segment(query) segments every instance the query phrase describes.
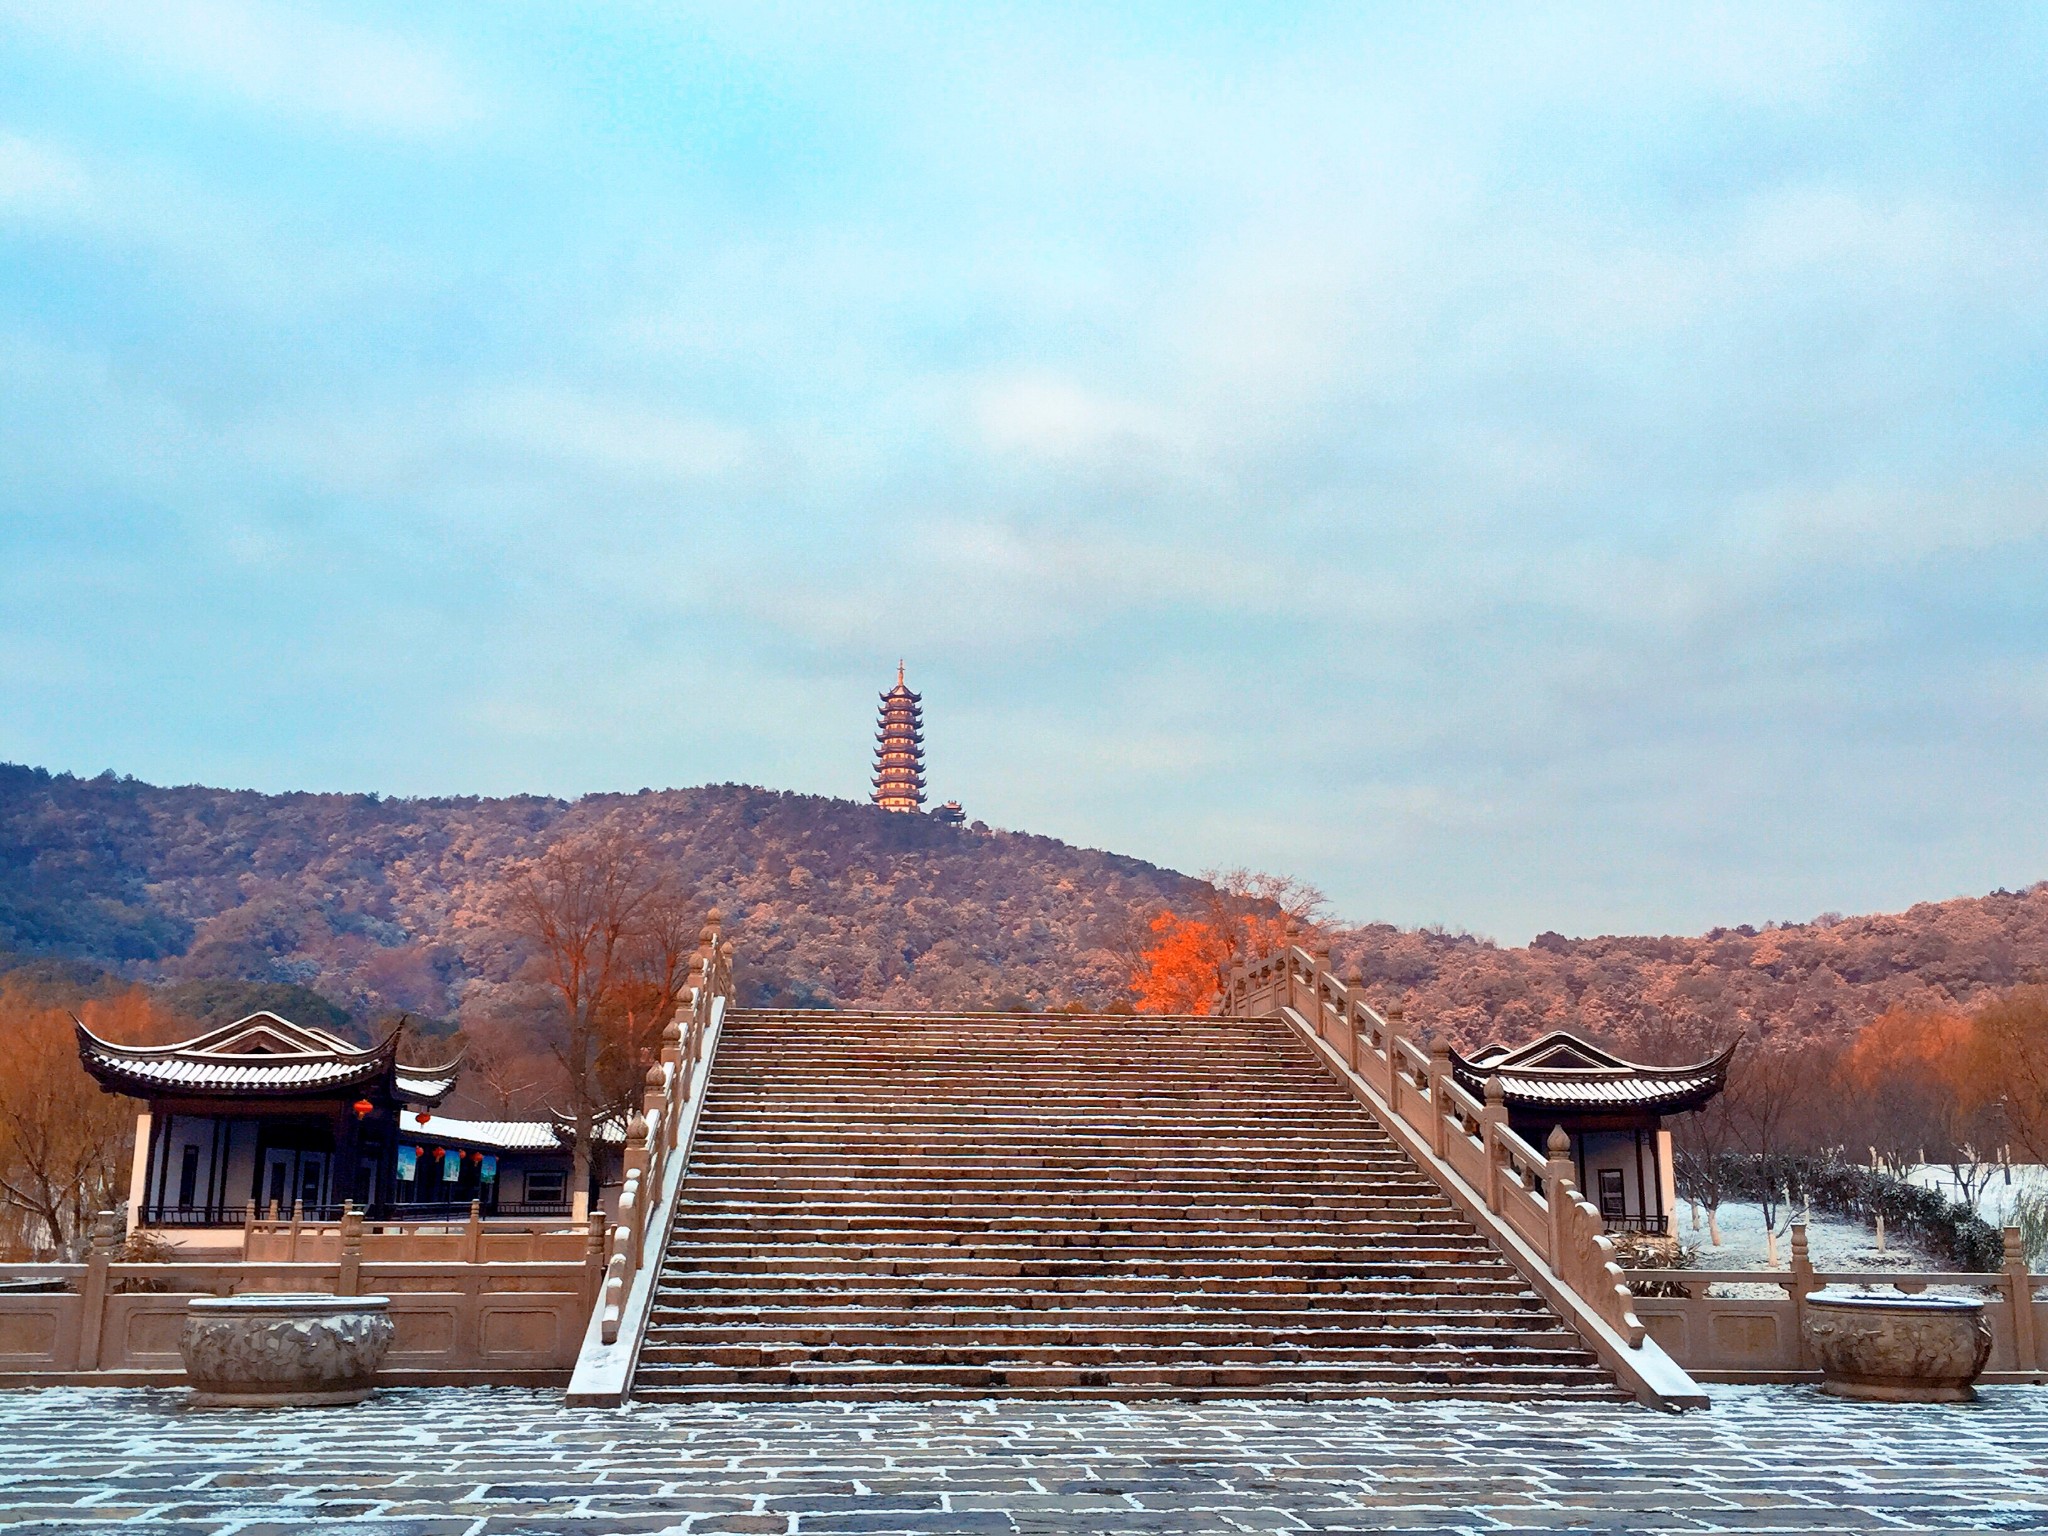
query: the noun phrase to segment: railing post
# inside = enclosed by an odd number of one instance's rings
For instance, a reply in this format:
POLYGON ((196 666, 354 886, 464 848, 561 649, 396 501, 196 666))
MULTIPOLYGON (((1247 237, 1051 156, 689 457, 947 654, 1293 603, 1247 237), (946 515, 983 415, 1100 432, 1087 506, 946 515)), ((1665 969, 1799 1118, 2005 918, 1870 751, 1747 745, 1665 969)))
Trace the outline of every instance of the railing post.
POLYGON ((340 1255, 336 1294, 340 1296, 354 1296, 360 1294, 359 1279, 363 1239, 363 1219, 361 1213, 355 1210, 352 1202, 345 1202, 340 1224, 340 1255))
POLYGON ((1507 1124, 1507 1113, 1504 1100, 1504 1087, 1500 1078, 1495 1074, 1486 1080, 1484 1107, 1482 1111, 1480 1129, 1485 1171, 1483 1192, 1489 1210, 1498 1212, 1501 1204, 1500 1183, 1500 1153, 1497 1132, 1507 1124))
POLYGON ((604 1212, 600 1209, 591 1212, 588 1223, 584 1263, 585 1271, 584 1282, 589 1306, 594 1308, 600 1296, 605 1267, 606 1230, 604 1212))
POLYGON ((472 1264, 479 1261, 481 1250, 482 1222, 480 1200, 473 1200, 470 1205, 465 1230, 464 1245, 465 1261, 472 1264))
POLYGON ((1343 1001, 1339 1007, 1340 1015, 1344 1021, 1346 1040, 1345 1057, 1348 1065, 1356 1073, 1358 1062, 1358 1041, 1359 1017, 1364 995, 1364 978, 1354 965, 1342 979, 1343 1001))
POLYGON ((2016 1370, 2030 1372, 2042 1369, 2035 1324, 2034 1288, 2025 1244, 2019 1226, 2008 1226, 2003 1229, 2004 1266, 2012 1323, 2016 1370))
POLYGON ((1383 1042, 1387 1058, 1386 1095, 1390 1110, 1398 1117, 1400 1113, 1400 1098, 1401 1076, 1398 1044, 1405 1031, 1405 1013, 1400 1006, 1388 1008, 1385 1014, 1386 1027, 1383 1033, 1383 1042))
POLYGON ((304 1202, 302 1197, 294 1200, 291 1218, 289 1242, 288 1261, 295 1263, 299 1261, 300 1234, 304 1216, 304 1202))
POLYGON ((109 1271, 119 1240, 120 1219, 114 1211, 102 1211, 93 1220, 86 1270, 81 1287, 80 1328, 78 1347, 78 1368, 82 1371, 97 1370, 99 1365, 106 1299, 109 1289, 109 1271))
POLYGON ((1544 1176, 1544 1195, 1549 1215, 1549 1261, 1553 1270, 1563 1276, 1567 1268, 1565 1264, 1569 1211, 1576 1194, 1570 1138, 1561 1126, 1555 1126, 1547 1139, 1546 1147, 1547 1157, 1544 1176))
POLYGON ((1430 1136, 1432 1153, 1440 1162, 1448 1155, 1448 1096, 1444 1085, 1451 1080, 1450 1050, 1447 1041, 1438 1041, 1432 1044, 1430 1056, 1430 1136))
POLYGON ((1793 1222, 1791 1229, 1790 1281, 1787 1290, 1793 1302, 1793 1325, 1801 1369, 1815 1368, 1805 1336, 1806 1297, 1817 1287, 1810 1258, 1806 1223, 1801 1220, 1793 1222))
POLYGON ((253 1259, 252 1247, 256 1217, 256 1203, 253 1197, 246 1202, 243 1227, 242 1258, 245 1263, 253 1259))

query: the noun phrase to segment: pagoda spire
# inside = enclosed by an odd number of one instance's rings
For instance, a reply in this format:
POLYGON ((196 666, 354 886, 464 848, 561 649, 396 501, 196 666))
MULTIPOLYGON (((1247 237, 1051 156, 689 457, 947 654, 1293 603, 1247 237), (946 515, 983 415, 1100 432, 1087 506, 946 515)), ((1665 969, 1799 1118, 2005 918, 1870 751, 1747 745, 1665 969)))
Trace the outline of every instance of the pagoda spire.
POLYGON ((907 688, 904 665, 900 660, 896 685, 881 698, 877 735, 873 803, 890 812, 917 813, 923 809, 924 791, 921 697, 907 688))

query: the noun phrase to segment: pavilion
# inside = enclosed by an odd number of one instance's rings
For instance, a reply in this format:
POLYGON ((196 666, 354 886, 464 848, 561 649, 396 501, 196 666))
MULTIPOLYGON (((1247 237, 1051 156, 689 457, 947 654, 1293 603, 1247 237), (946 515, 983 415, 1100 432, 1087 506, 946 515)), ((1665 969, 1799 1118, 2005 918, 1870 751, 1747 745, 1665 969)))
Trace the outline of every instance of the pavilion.
POLYGON ((249 1208, 326 1220, 339 1215, 345 1202, 372 1219, 439 1219, 467 1213, 474 1201, 485 1215, 579 1218, 593 1196, 604 1158, 593 1159, 592 1188, 579 1196, 568 1188, 573 1137, 556 1121, 476 1121, 434 1114, 458 1081, 460 1058, 435 1066, 412 1066, 397 1060, 403 1025, 368 1047, 262 1011, 180 1043, 149 1047, 114 1044, 77 1025, 80 1059, 104 1091, 140 1099, 128 1213, 128 1227, 179 1231, 242 1226, 249 1208))
POLYGON ((1468 1056, 1451 1050, 1452 1075, 1466 1091, 1483 1098, 1488 1079, 1499 1079, 1511 1129, 1540 1149, 1554 1128, 1562 1127, 1570 1138, 1578 1188, 1597 1206, 1608 1229, 1670 1234, 1676 1199, 1671 1131, 1663 1124, 1668 1116, 1700 1109, 1723 1090, 1735 1048, 1732 1044, 1716 1058, 1692 1066, 1662 1067, 1627 1061, 1564 1031, 1555 1031, 1515 1050, 1491 1044, 1468 1056))

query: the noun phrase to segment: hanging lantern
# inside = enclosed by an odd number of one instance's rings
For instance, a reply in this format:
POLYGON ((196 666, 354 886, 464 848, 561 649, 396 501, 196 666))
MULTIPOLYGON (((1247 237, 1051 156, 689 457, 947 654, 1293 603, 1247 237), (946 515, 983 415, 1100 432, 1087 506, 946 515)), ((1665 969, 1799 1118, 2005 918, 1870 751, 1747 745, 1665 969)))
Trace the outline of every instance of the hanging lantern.
POLYGON ((373 1112, 375 1107, 372 1101, 364 1097, 353 1104, 352 1108, 357 1118, 362 1119, 366 1118, 373 1112))
POLYGON ((417 1125, 424 1126, 430 1122, 431 1116, 429 1112, 423 1110, 417 1113, 415 1117, 417 1125))

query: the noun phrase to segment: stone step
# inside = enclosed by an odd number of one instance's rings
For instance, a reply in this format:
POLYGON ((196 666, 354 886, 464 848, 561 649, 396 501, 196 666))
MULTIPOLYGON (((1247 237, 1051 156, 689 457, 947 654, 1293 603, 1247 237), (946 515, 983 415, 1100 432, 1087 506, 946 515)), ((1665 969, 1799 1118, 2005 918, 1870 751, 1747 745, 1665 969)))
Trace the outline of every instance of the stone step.
POLYGON ((807 1287, 788 1290, 702 1290, 656 1293, 652 1316, 661 1324, 775 1321, 783 1325, 850 1323, 908 1327, 1164 1327, 1220 1327, 1224 1329, 1295 1329, 1373 1325, 1526 1331, 1562 1327, 1534 1293, 1450 1296, 1436 1292, 1390 1296, 1355 1291, 1308 1296, 1302 1292, 1238 1292, 1191 1297, 1177 1292, 1111 1292, 1026 1290, 971 1292, 923 1292, 919 1289, 818 1291, 807 1287))
POLYGON ((639 1357, 650 1371, 665 1374, 701 1367, 726 1367, 744 1370, 833 1365, 891 1367, 964 1366, 1003 1369, 1040 1367, 1121 1368, 1162 1365, 1187 1367, 1241 1365, 1325 1368, 1437 1368, 1488 1369, 1506 1363, 1513 1369, 1560 1368, 1593 1369, 1596 1363, 1582 1348, 1545 1346, 1514 1340, 1490 1348, 1447 1344, 1352 1346, 1322 1341, 1300 1346, 1160 1339, 1150 1343, 1104 1344, 1063 1341, 999 1344, 929 1342, 905 1336, 850 1345, 797 1341, 750 1344, 705 1342, 700 1344, 650 1338, 639 1357))
POLYGON ((634 1383, 635 1396, 674 1401, 1013 1395, 1140 1397, 1257 1396, 1620 1397, 1576 1337, 1283 1026, 1271 1021, 1063 1015, 897 1015, 734 1010, 727 1016, 634 1383))
POLYGON ((1630 1400, 1603 1375, 1580 1381, 1554 1380, 1545 1383, 1397 1385, 1369 1380, 1302 1383, 1267 1381, 1255 1386, 1130 1385, 1123 1383, 952 1387, 894 1382, 875 1384, 830 1383, 736 1384, 723 1378, 687 1385, 634 1381, 633 1396, 648 1402, 729 1404, 807 1402, 979 1401, 994 1397, 1006 1399, 1134 1402, 1157 1401, 1226 1401, 1255 1397, 1322 1402, 1326 1400, 1518 1402, 1532 1401, 1618 1403, 1630 1400))
POLYGON ((1503 1387, 1519 1385, 1543 1395, 1561 1379, 1589 1386, 1609 1380, 1597 1367, 1564 1365, 1542 1360, 1525 1364, 1511 1362, 1414 1364, 1375 1361, 1223 1365, 1164 1362, 1098 1366, 893 1363, 808 1361, 750 1368, 715 1365, 651 1365, 647 1373, 648 1386, 709 1384, 802 1386, 820 1398, 830 1399, 836 1386, 887 1385, 905 1389, 912 1396, 920 1386, 975 1387, 996 1392, 1033 1387, 1066 1388, 1095 1385, 1161 1389, 1223 1387, 1258 1389, 1285 1383, 1303 1386, 1343 1383, 1448 1388, 1464 1385, 1503 1387))

